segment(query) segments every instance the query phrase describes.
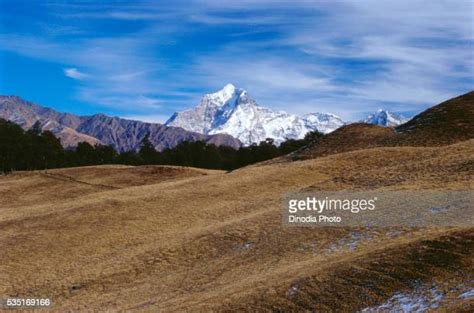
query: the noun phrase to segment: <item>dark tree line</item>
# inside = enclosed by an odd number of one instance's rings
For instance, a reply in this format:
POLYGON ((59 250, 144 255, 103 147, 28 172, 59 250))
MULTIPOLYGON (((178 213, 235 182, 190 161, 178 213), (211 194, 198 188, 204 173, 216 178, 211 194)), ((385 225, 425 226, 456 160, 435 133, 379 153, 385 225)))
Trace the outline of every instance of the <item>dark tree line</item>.
POLYGON ((0 119, 0 173, 22 170, 33 170, 80 166, 108 164, 143 165, 174 165, 198 167, 203 168, 231 170, 251 164, 263 161, 292 152, 309 143, 320 139, 323 135, 317 132, 308 133, 304 139, 298 140, 288 139, 277 147, 271 139, 250 146, 237 149, 225 146, 217 146, 199 141, 179 143, 176 147, 159 152, 154 148, 147 135, 142 142, 138 152, 133 151, 118 153, 110 146, 100 145, 93 146, 83 141, 74 149, 64 149, 59 140, 50 131, 41 131, 39 127, 33 126, 29 131, 24 131, 21 127, 14 123, 0 119))

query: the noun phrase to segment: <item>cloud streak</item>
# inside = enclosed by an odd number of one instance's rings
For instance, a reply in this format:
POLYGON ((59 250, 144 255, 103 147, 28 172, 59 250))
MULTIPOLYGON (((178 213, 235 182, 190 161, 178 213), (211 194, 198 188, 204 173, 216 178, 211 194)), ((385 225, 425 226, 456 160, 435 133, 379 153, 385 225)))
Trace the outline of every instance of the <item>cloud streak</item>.
POLYGON ((87 78, 88 76, 88 75, 81 72, 76 68, 65 68, 64 70, 64 74, 68 77, 78 80, 82 80, 87 78))

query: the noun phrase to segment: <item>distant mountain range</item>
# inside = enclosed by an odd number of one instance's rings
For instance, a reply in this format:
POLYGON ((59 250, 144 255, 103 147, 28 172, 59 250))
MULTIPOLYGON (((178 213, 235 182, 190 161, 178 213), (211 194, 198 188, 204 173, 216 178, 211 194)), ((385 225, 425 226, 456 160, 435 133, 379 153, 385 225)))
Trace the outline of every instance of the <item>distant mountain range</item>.
MULTIPOLYGON (((80 142, 111 145, 119 152, 137 150, 147 133, 158 151, 176 146, 179 142, 200 140, 218 145, 226 145, 236 148, 242 145, 248 145, 261 142, 271 137, 277 145, 288 139, 301 139, 310 131, 329 133, 349 123, 334 114, 316 112, 299 116, 281 111, 275 111, 261 106, 243 89, 227 84, 222 90, 204 96, 198 106, 188 110, 174 113, 164 125, 124 119, 100 114, 85 116, 63 113, 24 100, 16 96, 0 96, 0 117, 18 124, 28 130, 35 124, 43 130, 49 130, 57 136, 65 147, 74 147, 80 142)), ((404 117, 385 110, 379 110, 361 122, 387 127, 395 127, 407 121, 404 117)))
POLYGON ((267 138, 272 138, 278 144, 288 139, 302 139, 307 132, 317 130, 324 133, 330 132, 345 124, 339 117, 333 114, 319 113, 312 113, 301 116, 290 114, 283 111, 276 112, 270 109, 259 106, 255 100, 243 89, 237 88, 231 84, 227 84, 223 89, 215 93, 205 95, 197 107, 181 112, 177 112, 164 124, 168 126, 177 126, 192 131, 210 135, 226 133, 238 139, 245 145, 262 142, 267 138))
POLYGON ((369 115, 363 122, 368 124, 372 124, 381 126, 386 127, 395 127, 400 125, 408 121, 409 119, 401 115, 381 109, 378 110, 378 111, 374 113, 369 115))
POLYGON ((61 113, 24 100, 16 96, 0 96, 0 117, 18 124, 25 129, 30 129, 36 122, 44 130, 50 130, 59 138, 65 147, 74 147, 80 142, 85 141, 93 144, 100 143, 113 146, 119 152, 134 150, 138 149, 145 136, 149 134, 150 140, 158 150, 175 147, 179 142, 200 140, 218 145, 226 145, 236 148, 242 144, 232 136, 223 134, 211 135, 205 135, 175 127, 168 127, 160 124, 148 123, 107 116, 103 114, 98 114, 90 116, 79 116, 67 113, 61 113))

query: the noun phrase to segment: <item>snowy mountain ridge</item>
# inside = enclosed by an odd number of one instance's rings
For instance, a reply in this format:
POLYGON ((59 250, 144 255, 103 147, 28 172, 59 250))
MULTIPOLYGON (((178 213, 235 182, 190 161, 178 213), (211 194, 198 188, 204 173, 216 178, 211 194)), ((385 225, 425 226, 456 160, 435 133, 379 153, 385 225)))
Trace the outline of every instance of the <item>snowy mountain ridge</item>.
POLYGON ((237 88, 231 84, 227 84, 224 88, 215 93, 207 94, 203 97, 199 105, 186 111, 174 113, 164 125, 169 126, 174 126, 183 128, 187 130, 207 134, 228 134, 238 139, 245 145, 249 145, 263 141, 267 138, 272 138, 277 145, 288 139, 302 139, 306 133, 316 130, 327 134, 345 124, 339 117, 333 114, 319 113, 312 113, 300 116, 280 111, 276 112, 268 108, 259 106, 255 100, 251 98, 244 89, 237 88))
POLYGON ((363 121, 364 123, 373 124, 385 127, 395 127, 404 123, 408 121, 409 119, 403 116, 386 110, 380 109, 375 112, 375 113, 368 115, 368 117, 364 120, 363 121))

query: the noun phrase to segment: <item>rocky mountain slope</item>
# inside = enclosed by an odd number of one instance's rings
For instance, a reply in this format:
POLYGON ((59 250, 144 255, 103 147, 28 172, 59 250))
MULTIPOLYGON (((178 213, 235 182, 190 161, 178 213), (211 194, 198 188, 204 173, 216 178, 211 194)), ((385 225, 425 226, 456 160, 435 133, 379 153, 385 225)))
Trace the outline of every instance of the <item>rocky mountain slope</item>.
POLYGON ((218 145, 226 145, 234 147, 239 147, 241 143, 233 137, 224 134, 210 135, 205 135, 174 127, 168 127, 160 124, 148 123, 107 116, 103 114, 98 114, 90 116, 79 116, 72 114, 58 112, 24 100, 15 96, 0 96, 0 117, 18 124, 25 129, 30 129, 37 121, 43 130, 49 130, 62 140, 62 144, 66 147, 76 146, 78 142, 85 141, 92 144, 101 143, 113 146, 119 152, 136 150, 145 136, 149 134, 151 141, 158 150, 174 147, 181 141, 191 141, 200 140, 218 145))
MULTIPOLYGON (((81 142, 86 142, 92 145, 101 144, 103 143, 100 140, 96 138, 77 131, 70 127, 65 126, 61 124, 55 120, 49 119, 39 119, 32 127, 38 126, 42 131, 51 131, 56 137, 60 139, 61 143, 67 148, 75 147, 81 142)), ((25 129, 29 129, 31 127, 24 127, 25 129)))
POLYGON ((245 145, 262 142, 267 138, 273 138, 277 145, 286 139, 302 139, 307 132, 317 130, 327 134, 345 124, 340 118, 332 114, 316 113, 299 116, 280 111, 276 112, 258 105, 256 101, 250 97, 247 92, 228 83, 223 89, 215 93, 205 95, 197 107, 181 112, 176 112, 164 125, 175 126, 191 131, 207 134, 228 134, 238 139, 245 145))
POLYGON ((405 117, 395 113, 386 110, 380 109, 378 111, 374 113, 369 115, 363 122, 365 123, 377 125, 385 127, 395 127, 400 125, 408 121, 409 119, 405 117))

